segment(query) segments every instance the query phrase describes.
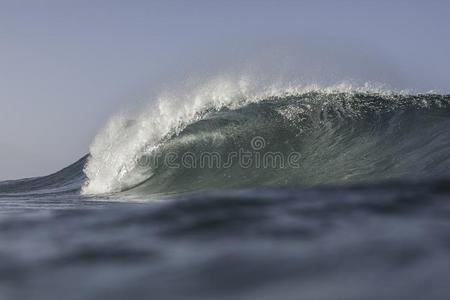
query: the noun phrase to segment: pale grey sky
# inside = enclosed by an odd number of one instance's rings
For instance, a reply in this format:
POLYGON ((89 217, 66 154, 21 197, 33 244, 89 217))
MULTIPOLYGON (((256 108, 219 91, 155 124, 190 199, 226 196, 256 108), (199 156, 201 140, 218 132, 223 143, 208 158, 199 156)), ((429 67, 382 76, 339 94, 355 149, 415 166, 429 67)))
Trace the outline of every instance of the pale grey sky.
MULTIPOLYGON (((319 69, 325 74, 333 73, 335 79, 344 74, 355 79, 380 81, 396 88, 449 91, 450 65, 450 1, 196 1, 165 1, 29 0, 0 0, 0 180, 41 175, 60 169, 87 153, 90 142, 109 116, 119 109, 136 102, 144 102, 156 87, 167 81, 175 81, 187 74, 208 70, 208 72, 259 57, 264 64, 277 64, 278 60, 267 62, 273 53, 282 53, 285 65, 289 68, 289 61, 321 65, 319 69)), ((303 68, 299 73, 313 69, 303 68)))

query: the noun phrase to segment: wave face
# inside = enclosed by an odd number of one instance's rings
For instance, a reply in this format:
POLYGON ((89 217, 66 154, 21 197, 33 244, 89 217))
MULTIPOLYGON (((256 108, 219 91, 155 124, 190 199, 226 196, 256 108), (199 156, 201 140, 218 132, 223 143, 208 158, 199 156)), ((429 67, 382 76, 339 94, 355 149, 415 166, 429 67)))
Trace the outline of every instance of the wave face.
POLYGON ((316 87, 300 88, 267 88, 255 92, 245 84, 220 81, 182 97, 164 96, 148 110, 133 119, 122 116, 112 119, 93 144, 85 170, 87 181, 83 188, 83 194, 104 194, 120 192, 130 195, 159 195, 213 189, 255 187, 304 186, 383 181, 389 179, 418 179, 448 176, 450 172, 450 97, 445 95, 396 93, 369 88, 357 89, 345 86, 322 89, 316 87))

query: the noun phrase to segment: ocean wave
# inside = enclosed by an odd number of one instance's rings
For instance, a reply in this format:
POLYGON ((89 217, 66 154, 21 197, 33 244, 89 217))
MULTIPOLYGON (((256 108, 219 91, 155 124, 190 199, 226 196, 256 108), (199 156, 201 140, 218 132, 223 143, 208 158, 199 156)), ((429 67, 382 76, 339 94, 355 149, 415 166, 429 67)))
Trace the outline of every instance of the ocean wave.
POLYGON ((392 178, 446 176, 450 167, 450 134, 447 129, 450 124, 449 96, 434 94, 415 94, 402 91, 392 91, 366 84, 360 87, 349 84, 341 84, 329 87, 275 84, 261 86, 248 79, 217 78, 196 88, 163 94, 146 109, 135 116, 119 115, 111 119, 92 144, 88 160, 84 169, 87 179, 81 192, 86 195, 125 192, 131 194, 163 194, 212 189, 269 186, 303 186, 384 180, 392 178), (243 164, 242 153, 250 153, 251 164, 243 164), (259 146, 255 148, 254 141, 259 141, 259 146))

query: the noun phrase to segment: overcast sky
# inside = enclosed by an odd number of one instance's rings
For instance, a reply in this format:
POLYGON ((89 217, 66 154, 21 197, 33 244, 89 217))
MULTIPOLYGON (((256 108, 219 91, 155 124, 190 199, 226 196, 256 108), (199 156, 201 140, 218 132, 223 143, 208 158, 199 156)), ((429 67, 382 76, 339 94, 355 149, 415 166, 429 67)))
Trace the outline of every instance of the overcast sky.
MULTIPOLYGON (((297 61, 321 64, 320 69, 323 74, 332 74, 337 81, 340 76, 382 82, 392 87, 449 92, 450 83, 450 1, 187 1, 128 1, 0 0, 0 180, 42 175, 58 170, 86 154, 93 137, 110 115, 132 103, 143 102, 166 80, 173 81, 189 73, 207 69, 209 71, 257 57, 264 58, 265 52, 283 53, 284 62, 297 61)), ((291 68, 291 73, 297 70, 300 78, 311 68, 291 68)))

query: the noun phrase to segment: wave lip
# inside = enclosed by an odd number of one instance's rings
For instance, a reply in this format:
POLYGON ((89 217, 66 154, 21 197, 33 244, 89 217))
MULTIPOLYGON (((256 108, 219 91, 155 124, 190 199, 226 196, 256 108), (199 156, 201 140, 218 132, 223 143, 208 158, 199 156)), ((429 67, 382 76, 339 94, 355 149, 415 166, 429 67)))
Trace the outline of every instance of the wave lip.
POLYGON ((164 194, 212 189, 266 186, 301 186, 381 180, 392 178, 446 176, 450 165, 450 136, 446 129, 449 125, 449 96, 433 94, 410 94, 373 88, 367 85, 361 88, 345 85, 323 88, 315 86, 259 87, 244 80, 237 81, 217 80, 179 96, 164 94, 147 110, 132 119, 121 115, 111 120, 93 143, 88 161, 84 170, 88 180, 83 188, 83 194, 99 194, 123 192, 130 194, 164 194), (243 165, 243 153, 249 153, 252 163, 247 166, 243 165))

